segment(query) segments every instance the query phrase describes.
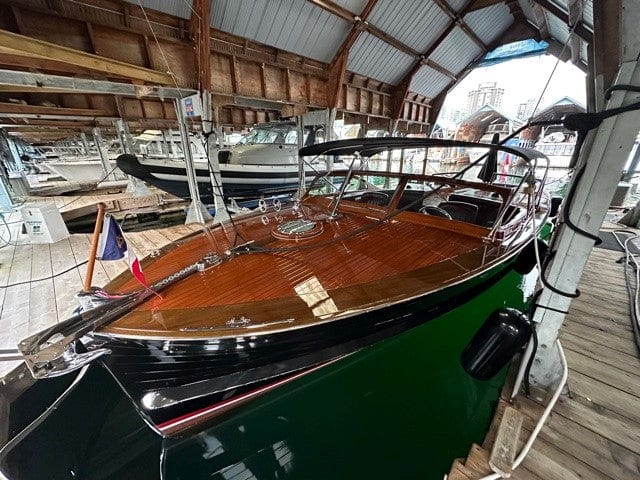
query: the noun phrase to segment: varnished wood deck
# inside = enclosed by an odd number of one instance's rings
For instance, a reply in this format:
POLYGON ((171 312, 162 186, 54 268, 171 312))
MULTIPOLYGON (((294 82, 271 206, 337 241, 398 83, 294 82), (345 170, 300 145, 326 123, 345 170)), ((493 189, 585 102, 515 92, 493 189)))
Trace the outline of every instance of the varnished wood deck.
MULTIPOLYGON (((592 252, 580 284, 581 296, 573 301, 560 336, 569 367, 568 395, 562 395, 522 465, 514 471, 511 478, 518 480, 596 480, 603 479, 628 480, 640 478, 640 358, 634 342, 623 270, 623 265, 615 262, 624 255, 620 252, 596 248, 592 252)), ((478 479, 491 472, 487 462, 500 418, 507 403, 503 400, 498 409, 494 423, 482 447, 474 445, 467 460, 456 461, 448 480, 478 479)), ((545 403, 527 399, 521 395, 514 404, 525 417, 518 453, 534 427, 544 408, 545 403)))
MULTIPOLYGON (((68 317, 78 304, 75 295, 82 287, 87 265, 72 268, 88 259, 91 234, 73 234, 68 238, 52 244, 30 244, 28 235, 20 233, 22 217, 18 211, 5 216, 11 231, 11 245, 0 249, 0 349, 15 349, 19 340, 68 317), (37 281, 67 270, 71 270, 52 279, 37 281)), ((169 243, 201 229, 202 225, 194 224, 125 234, 128 244, 140 259, 169 243)), ((116 261, 96 262, 92 285, 102 286, 129 267, 125 259, 116 261)), ((58 207, 67 208, 79 207, 106 200, 127 200, 127 194, 112 196, 58 197, 39 201, 53 201, 58 207)), ((0 377, 11 368, 12 364, 0 361, 0 377)), ((3 238, 7 238, 5 225, 0 221, 0 228, 3 238)))

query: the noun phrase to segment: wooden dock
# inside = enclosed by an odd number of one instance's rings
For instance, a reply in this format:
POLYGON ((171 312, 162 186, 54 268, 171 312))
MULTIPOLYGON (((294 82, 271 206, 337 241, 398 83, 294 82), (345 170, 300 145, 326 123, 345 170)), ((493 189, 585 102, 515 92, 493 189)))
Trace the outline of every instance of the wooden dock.
MULTIPOLYGON (((75 294, 82 289, 87 264, 75 267, 88 259, 91 234, 73 234, 68 238, 52 244, 31 244, 28 235, 21 233, 22 217, 18 211, 5 216, 6 225, 0 220, 0 234, 5 241, 10 238, 10 244, 0 249, 0 349, 15 349, 19 340, 68 317, 78 305, 75 294)), ((140 259, 169 243, 201 229, 202 225, 192 224, 125 234, 127 242, 140 259)), ((128 201, 126 195, 119 194, 115 196, 56 197, 48 199, 39 199, 35 202, 53 202, 62 210, 92 205, 99 201, 128 201)), ((96 263, 92 284, 98 286, 104 285, 128 267, 127 261, 123 260, 96 263)), ((0 377, 12 368, 14 363, 0 363, 0 377)), ((0 246, 6 242, 0 240, 0 246)))
MULTIPOLYGON (((629 302, 622 263, 616 262, 624 256, 622 252, 595 248, 592 252, 580 283, 581 296, 573 300, 561 332, 560 339, 569 365, 568 391, 562 395, 521 466, 514 471, 511 477, 516 480, 637 480, 640 476, 640 356, 634 341, 629 310, 629 302)), ((506 387, 491 428, 482 446, 473 445, 467 458, 455 461, 448 480, 476 480, 492 472, 488 464, 488 459, 502 415, 507 405, 508 392, 506 387)), ((524 416, 518 452, 530 434, 546 405, 545 401, 529 399, 521 395, 516 398, 514 405, 524 416)))

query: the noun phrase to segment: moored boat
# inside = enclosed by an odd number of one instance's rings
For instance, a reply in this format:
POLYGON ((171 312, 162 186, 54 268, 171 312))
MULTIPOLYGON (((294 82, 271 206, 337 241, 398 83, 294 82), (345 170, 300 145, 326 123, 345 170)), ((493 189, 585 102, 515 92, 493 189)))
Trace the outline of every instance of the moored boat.
MULTIPOLYGON (((534 266, 526 249, 540 233, 548 213, 549 199, 532 179, 531 152, 509 147, 490 147, 523 157, 517 172, 496 175, 489 160, 478 181, 472 168, 462 174, 426 175, 367 170, 367 159, 387 150, 452 146, 450 141, 431 139, 379 138, 330 142, 303 148, 300 156, 339 155, 358 167, 319 174, 303 196, 290 205, 274 204, 182 240, 142 262, 150 289, 142 289, 130 274, 124 274, 93 294, 97 306, 19 343, 26 364, 7 379, 0 392, 8 426, 0 461, 16 466, 27 450, 17 447, 78 387, 87 369, 106 369, 126 398, 114 402, 120 409, 130 402, 156 435, 172 439, 222 418, 231 419, 245 404, 258 405, 260 400, 278 392, 312 391, 322 384, 331 389, 335 376, 358 371, 362 381, 374 364, 423 358, 421 369, 433 370, 433 389, 441 375, 457 378, 450 366, 483 318, 472 318, 474 311, 483 316, 505 305, 514 292, 505 290, 505 279, 534 266), (18 401, 21 396, 42 399, 27 413, 18 401), (439 372, 437 362, 445 362, 451 373, 439 372), (44 396, 47 384, 57 393, 44 396), (53 395, 54 409, 43 400, 53 395)), ((457 398, 455 406, 468 414, 477 408, 475 395, 457 398)))
MULTIPOLYGON (((219 149, 217 153, 224 196, 235 198, 256 198, 262 195, 269 195, 296 191, 299 185, 298 178, 298 134, 295 122, 286 121, 261 124, 257 125, 234 146, 219 149)), ((185 164, 182 158, 153 158, 146 156, 122 155, 117 158, 117 163, 122 171, 181 198, 190 198, 190 194, 185 164)), ((201 198, 205 203, 213 203, 213 190, 210 173, 211 169, 205 154, 194 158, 195 173, 201 198)), ((311 180, 317 172, 326 170, 326 163, 322 161, 305 167, 307 181, 311 180)), ((315 127, 308 127, 305 137, 305 142, 313 143, 316 138, 315 127)))

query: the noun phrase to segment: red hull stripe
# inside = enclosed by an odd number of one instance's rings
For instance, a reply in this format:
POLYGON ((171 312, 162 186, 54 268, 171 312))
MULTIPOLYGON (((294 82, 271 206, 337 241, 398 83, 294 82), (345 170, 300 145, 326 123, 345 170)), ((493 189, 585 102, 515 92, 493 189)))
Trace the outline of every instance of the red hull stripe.
POLYGON ((157 427, 162 434, 167 435, 171 434, 222 413, 253 398, 266 393, 272 390, 333 363, 347 356, 347 354, 302 371, 272 383, 226 400, 167 421, 157 425, 157 427))

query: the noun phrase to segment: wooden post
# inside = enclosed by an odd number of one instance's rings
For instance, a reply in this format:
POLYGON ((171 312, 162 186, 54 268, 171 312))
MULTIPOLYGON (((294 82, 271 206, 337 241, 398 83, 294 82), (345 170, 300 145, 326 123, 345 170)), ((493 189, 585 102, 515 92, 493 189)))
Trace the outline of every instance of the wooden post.
POLYGON ((105 211, 106 204, 101 201, 98 205, 98 211, 94 231, 90 248, 86 273, 84 281, 83 290, 85 292, 90 292, 97 251, 99 239, 105 211))

